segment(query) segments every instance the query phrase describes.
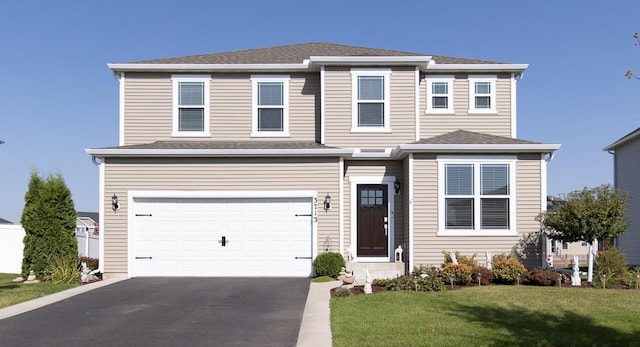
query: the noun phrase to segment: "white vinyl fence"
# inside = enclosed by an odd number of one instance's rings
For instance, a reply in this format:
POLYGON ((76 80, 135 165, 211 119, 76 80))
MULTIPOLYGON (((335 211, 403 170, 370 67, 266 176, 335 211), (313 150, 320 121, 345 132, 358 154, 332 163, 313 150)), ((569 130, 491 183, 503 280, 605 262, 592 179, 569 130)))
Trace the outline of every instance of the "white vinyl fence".
MULTIPOLYGON (((24 246, 23 241, 25 232, 21 225, 7 224, 0 224, 0 273, 21 273, 22 262, 24 246)), ((99 235, 93 235, 93 228, 76 228, 76 238, 78 242, 78 256, 87 256, 93 258, 99 258, 99 235)))

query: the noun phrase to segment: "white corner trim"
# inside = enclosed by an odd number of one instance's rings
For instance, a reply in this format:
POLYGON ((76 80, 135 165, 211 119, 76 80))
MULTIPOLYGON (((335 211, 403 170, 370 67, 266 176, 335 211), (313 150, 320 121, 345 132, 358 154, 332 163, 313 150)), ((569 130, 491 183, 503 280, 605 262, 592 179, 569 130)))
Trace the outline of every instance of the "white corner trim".
POLYGON ((421 115, 420 108, 420 69, 416 65, 415 72, 415 107, 414 105, 415 111, 415 141, 420 141, 420 113, 421 115))
POLYGON ((541 178, 540 179, 540 190, 541 208, 541 212, 545 212, 547 209, 547 194, 548 190, 547 183, 548 185, 547 178, 547 162, 545 159, 545 154, 541 154, 540 165, 541 178))
MULTIPOLYGON (((99 272, 104 274, 104 269, 105 249, 104 245, 105 237, 105 214, 108 213, 106 209, 105 202, 105 164, 103 160, 99 165, 99 192, 98 211, 100 211, 99 216, 99 221, 98 221, 100 230, 99 231, 99 256, 101 260, 99 263, 99 272)), ((110 210, 109 212, 114 212, 110 210)))
POLYGON ((326 74, 325 67, 321 65, 320 74, 320 104, 321 102, 320 109, 320 144, 325 144, 325 132, 326 114, 325 107, 326 109, 325 102, 325 94, 326 80, 325 82, 326 74))
MULTIPOLYGON (((340 250, 338 251, 346 257, 345 251, 344 236, 344 214, 346 210, 344 207, 344 184, 343 180, 344 164, 344 158, 340 156, 339 161, 339 171, 338 175, 339 193, 339 207, 338 211, 339 215, 339 244, 340 250)), ((350 244, 350 248, 352 247, 350 244)))
POLYGON ((415 262, 414 247, 414 194, 414 158, 413 153, 410 153, 407 158, 408 162, 408 177, 409 182, 405 182, 408 186, 408 215, 409 221, 408 226, 409 230, 408 231, 409 265, 409 269, 413 269, 415 262))
POLYGON ((510 101, 511 109, 510 108, 511 116, 511 138, 517 138, 517 100, 516 85, 517 87, 516 74, 511 72, 511 84, 510 97, 511 97, 510 101))
MULTIPOLYGON (((125 73, 123 72, 119 74, 119 145, 122 146, 125 144, 125 85, 125 73)), ((103 259, 105 258, 100 258, 103 259)))

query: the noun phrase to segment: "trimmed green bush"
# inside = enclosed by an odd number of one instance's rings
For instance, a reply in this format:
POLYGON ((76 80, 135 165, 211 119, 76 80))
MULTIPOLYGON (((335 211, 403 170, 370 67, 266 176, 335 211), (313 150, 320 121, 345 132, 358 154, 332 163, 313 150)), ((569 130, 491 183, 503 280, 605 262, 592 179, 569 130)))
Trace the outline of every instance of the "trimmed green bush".
POLYGON ((493 256, 492 268, 494 276, 496 281, 502 283, 515 283, 518 275, 525 276, 527 273, 527 269, 516 257, 512 255, 507 255, 501 254, 493 256))
POLYGON ((347 266, 344 257, 340 253, 332 252, 326 252, 318 255, 313 262, 313 266, 317 276, 329 276, 335 278, 339 275, 341 268, 347 266))
POLYGON ((493 273, 491 270, 484 266, 476 266, 472 268, 472 277, 473 283, 478 283, 478 273, 480 273, 480 281, 481 285, 487 285, 491 283, 493 281, 494 277, 493 273))

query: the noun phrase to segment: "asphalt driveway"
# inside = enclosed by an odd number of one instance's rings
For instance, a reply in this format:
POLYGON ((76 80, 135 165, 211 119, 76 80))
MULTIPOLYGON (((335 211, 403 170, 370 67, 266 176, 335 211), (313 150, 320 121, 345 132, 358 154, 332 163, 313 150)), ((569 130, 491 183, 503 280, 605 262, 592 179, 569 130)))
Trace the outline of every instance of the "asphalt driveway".
POLYGON ((295 346, 309 288, 309 279, 301 278, 135 278, 90 291, 53 304, 0 321, 0 344, 10 346, 276 346, 295 346))

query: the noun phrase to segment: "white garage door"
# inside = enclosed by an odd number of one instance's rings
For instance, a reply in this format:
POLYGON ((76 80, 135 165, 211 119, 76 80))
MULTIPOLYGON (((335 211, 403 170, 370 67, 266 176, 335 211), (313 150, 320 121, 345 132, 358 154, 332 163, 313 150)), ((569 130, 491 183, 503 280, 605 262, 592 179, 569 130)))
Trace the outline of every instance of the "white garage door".
POLYGON ((180 199, 134 198, 134 212, 132 276, 297 276, 306 277, 311 274, 312 238, 312 198, 268 198, 180 199))

